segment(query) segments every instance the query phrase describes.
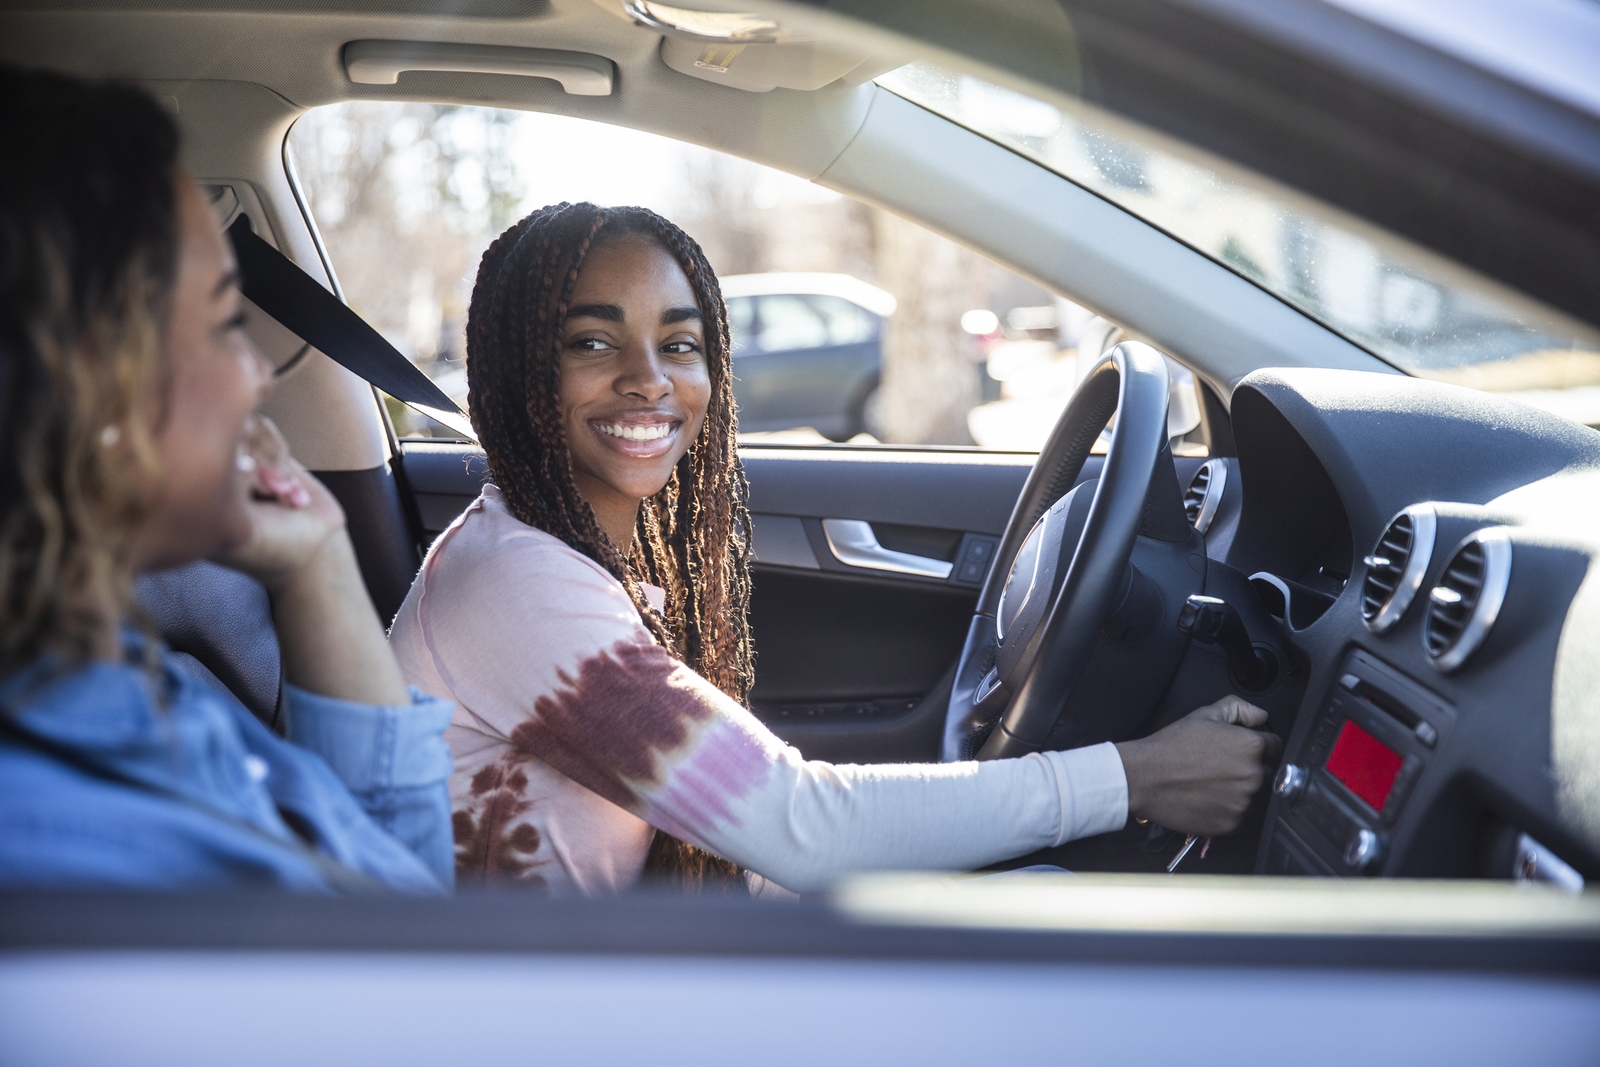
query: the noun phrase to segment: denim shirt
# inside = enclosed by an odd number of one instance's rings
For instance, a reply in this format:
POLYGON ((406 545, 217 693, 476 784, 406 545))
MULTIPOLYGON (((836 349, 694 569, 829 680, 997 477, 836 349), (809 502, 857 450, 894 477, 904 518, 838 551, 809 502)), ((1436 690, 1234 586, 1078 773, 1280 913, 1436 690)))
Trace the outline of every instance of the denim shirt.
POLYGON ((453 704, 413 690, 410 707, 373 706, 329 698, 285 685, 289 740, 276 737, 223 688, 190 674, 163 648, 156 672, 145 666, 143 640, 129 633, 125 664, 97 661, 62 674, 39 662, 0 682, 0 711, 21 731, 109 775, 93 775, 31 744, 0 734, 0 886, 112 887, 174 890, 261 886, 324 893, 331 888, 301 842, 393 889, 419 893, 443 893, 453 886, 453 842, 447 782, 452 758, 440 735, 451 719, 453 704), (288 812, 304 837, 289 828, 281 812, 288 812))

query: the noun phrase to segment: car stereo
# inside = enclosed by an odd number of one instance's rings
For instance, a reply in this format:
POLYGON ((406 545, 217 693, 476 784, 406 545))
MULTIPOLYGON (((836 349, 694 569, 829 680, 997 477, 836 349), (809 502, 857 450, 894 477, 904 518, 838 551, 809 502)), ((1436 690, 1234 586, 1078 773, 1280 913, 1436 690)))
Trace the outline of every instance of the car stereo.
POLYGON ((1386 856, 1390 832, 1405 809, 1406 801, 1438 743, 1454 721, 1454 711, 1436 697, 1363 652, 1351 652, 1307 733, 1282 767, 1274 783, 1278 814, 1267 849, 1266 874, 1353 876, 1378 873, 1386 856))

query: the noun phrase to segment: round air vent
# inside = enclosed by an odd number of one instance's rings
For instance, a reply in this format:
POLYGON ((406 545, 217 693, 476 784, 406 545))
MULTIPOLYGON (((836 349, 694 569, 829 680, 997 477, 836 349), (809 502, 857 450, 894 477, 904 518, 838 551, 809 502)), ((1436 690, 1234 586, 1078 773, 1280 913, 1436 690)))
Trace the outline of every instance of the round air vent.
POLYGON ((1423 631, 1423 644, 1434 666, 1442 672, 1455 670, 1480 646, 1492 627, 1502 605, 1511 570, 1512 548, 1507 530, 1501 526, 1475 531, 1457 547, 1447 563, 1437 585, 1430 591, 1423 631))
POLYGON ((1363 558, 1367 573, 1363 583, 1362 615, 1373 633, 1384 634, 1396 624, 1410 605, 1423 580, 1433 554, 1437 524, 1436 516, 1431 504, 1417 504, 1406 508, 1394 518, 1381 536, 1372 553, 1363 558))
POLYGON ((1228 468, 1225 462, 1218 458, 1203 463, 1196 472, 1184 495, 1183 502, 1187 518, 1197 531, 1205 533, 1214 519, 1225 490, 1228 468))

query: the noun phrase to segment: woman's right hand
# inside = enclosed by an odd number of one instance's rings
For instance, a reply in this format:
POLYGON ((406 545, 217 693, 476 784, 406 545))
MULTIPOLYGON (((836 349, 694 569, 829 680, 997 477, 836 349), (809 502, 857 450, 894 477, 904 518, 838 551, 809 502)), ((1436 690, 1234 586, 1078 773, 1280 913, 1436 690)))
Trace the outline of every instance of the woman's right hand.
POLYGON ((1234 831, 1281 754, 1282 742, 1277 736, 1257 728, 1267 723, 1267 712, 1232 694, 1197 710, 1146 738, 1116 744, 1127 777, 1129 814, 1187 834, 1218 836, 1234 831))

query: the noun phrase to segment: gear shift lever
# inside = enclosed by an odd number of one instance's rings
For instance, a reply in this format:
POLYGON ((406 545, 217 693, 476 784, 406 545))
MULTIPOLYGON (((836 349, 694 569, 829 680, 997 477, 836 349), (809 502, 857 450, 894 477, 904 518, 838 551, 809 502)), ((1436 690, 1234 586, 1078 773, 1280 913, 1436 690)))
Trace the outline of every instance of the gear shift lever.
POLYGON ((1277 678, 1278 666, 1276 658, 1268 651, 1254 647, 1236 609, 1222 599, 1201 595, 1190 595, 1179 615, 1176 628, 1202 643, 1219 645, 1227 654, 1232 674, 1242 689, 1260 691, 1270 687, 1277 678))

